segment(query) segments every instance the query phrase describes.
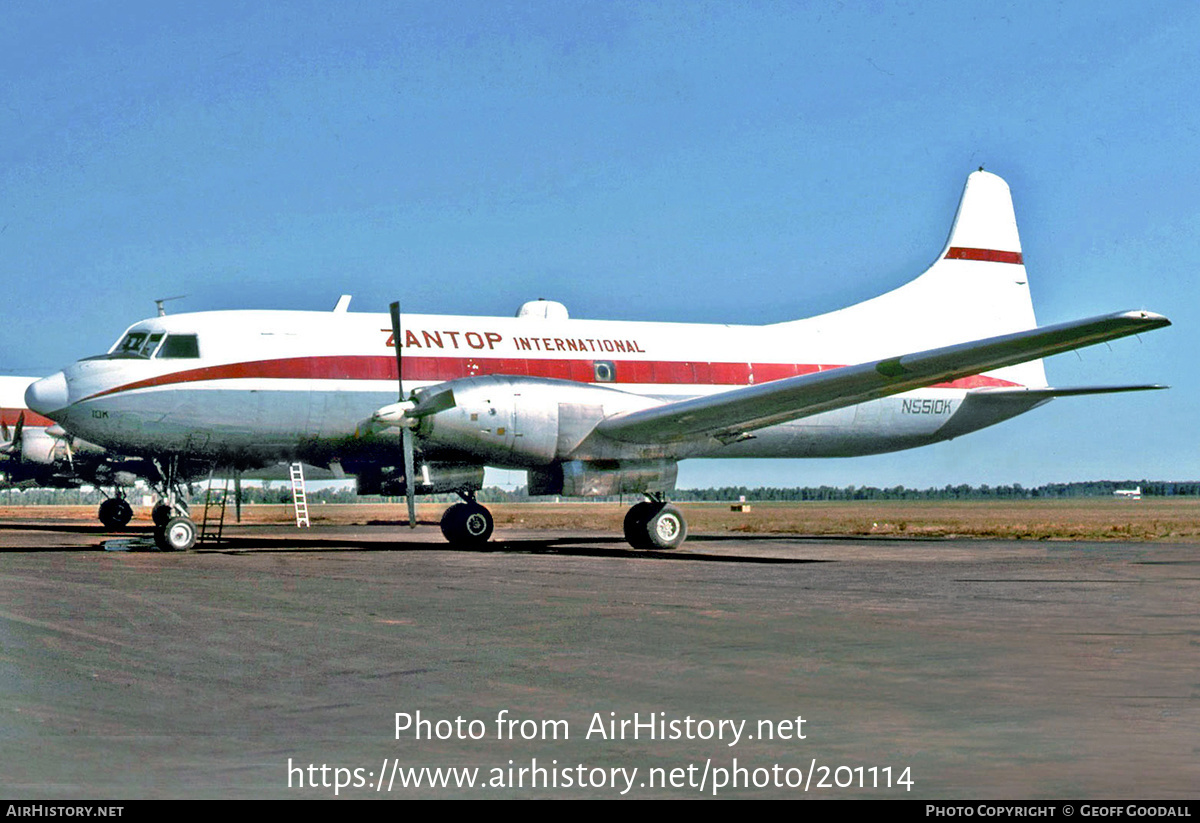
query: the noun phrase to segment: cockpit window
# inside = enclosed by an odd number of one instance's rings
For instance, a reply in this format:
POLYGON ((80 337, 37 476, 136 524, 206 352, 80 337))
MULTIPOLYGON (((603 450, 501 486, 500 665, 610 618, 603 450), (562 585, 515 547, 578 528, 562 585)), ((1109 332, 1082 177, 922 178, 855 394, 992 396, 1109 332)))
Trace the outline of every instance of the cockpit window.
POLYGON ((128 333, 114 349, 109 356, 115 358, 151 358, 165 335, 161 332, 150 333, 143 331, 128 333))
POLYGON ((164 358, 200 358, 197 334, 169 334, 162 345, 157 357, 164 358))
POLYGON ((132 331, 125 335, 104 358, 111 359, 190 358, 200 358, 198 336, 194 334, 169 334, 159 331, 132 331))
POLYGON ((135 332, 127 335, 118 347, 117 353, 130 356, 136 355, 143 345, 148 335, 143 332, 135 332))

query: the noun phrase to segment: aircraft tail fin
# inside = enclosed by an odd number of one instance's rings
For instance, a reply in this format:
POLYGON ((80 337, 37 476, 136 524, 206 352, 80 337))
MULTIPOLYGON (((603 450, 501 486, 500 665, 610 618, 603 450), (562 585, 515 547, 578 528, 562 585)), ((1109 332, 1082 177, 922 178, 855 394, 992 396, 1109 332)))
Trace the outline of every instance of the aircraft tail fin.
POLYGON ((980 169, 969 176, 946 244, 938 260, 967 260, 979 262, 992 262, 1023 266, 1023 257, 1010 189, 1004 179, 980 169))
MULTIPOLYGON (((950 234, 937 260, 921 275, 897 289, 870 300, 808 320, 778 325, 782 327, 812 323, 820 336, 863 351, 860 361, 889 356, 893 353, 936 348, 994 336, 1009 334, 1037 327, 1009 185, 997 175, 979 169, 968 176, 950 234), (871 338, 855 346, 854 335, 861 336, 861 329, 872 329, 871 338)), ((1045 387, 1047 383, 1040 359, 988 374, 1029 387, 1045 387)))

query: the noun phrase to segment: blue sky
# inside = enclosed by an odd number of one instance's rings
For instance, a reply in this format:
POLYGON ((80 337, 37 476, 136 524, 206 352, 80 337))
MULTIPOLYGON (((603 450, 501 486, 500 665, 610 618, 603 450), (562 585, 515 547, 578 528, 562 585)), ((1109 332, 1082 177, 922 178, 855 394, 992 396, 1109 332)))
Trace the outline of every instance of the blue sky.
POLYGON ((1200 6, 1193 3, 559 3, 119 3, 105 2, 9 3, 0 37, 0 279, 8 296, 0 337, 0 373, 40 375, 107 348, 128 323, 153 313, 153 298, 187 294, 174 311, 246 307, 328 309, 346 292, 358 310, 382 310, 398 296, 410 312, 510 315, 527 298, 559 299, 581 318, 757 323, 807 316, 876 295, 922 272, 942 247, 966 174, 981 164, 1006 178, 1013 189, 1037 316, 1043 324, 1122 309, 1149 308, 1170 315, 1174 328, 1048 360, 1051 383, 1162 382, 1170 392, 1059 400, 1014 422, 943 445, 889 456, 848 460, 684 463, 680 485, 933 485, 1137 477, 1196 478, 1194 351, 1199 349, 1195 283, 1200 263, 1200 178, 1192 167, 1200 141, 1198 105, 1200 6))

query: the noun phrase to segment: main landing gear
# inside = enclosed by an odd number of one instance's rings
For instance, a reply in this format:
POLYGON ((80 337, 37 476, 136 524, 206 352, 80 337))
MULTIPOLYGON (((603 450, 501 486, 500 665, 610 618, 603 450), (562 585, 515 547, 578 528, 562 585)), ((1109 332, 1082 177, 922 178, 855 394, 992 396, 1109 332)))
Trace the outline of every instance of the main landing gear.
POLYGON ((476 502, 474 492, 459 492, 463 502, 453 504, 443 514, 440 525, 444 536, 453 545, 465 547, 475 547, 485 544, 492 534, 494 527, 493 517, 488 509, 476 502))
POLYGON ((680 510, 666 501, 661 495, 648 495, 651 499, 635 504, 627 513, 624 520, 624 534, 626 539, 633 548, 641 550, 664 550, 675 549, 683 543, 687 535, 687 524, 680 510))
MULTIPOLYGON (((624 518, 624 536, 631 546, 639 550, 668 550, 678 548, 687 538, 687 523, 680 510, 666 501, 661 495, 648 495, 649 499, 632 506, 624 518)), ((473 492, 459 492, 464 501, 450 506, 444 513, 441 520, 441 529, 448 542, 458 547, 469 548, 481 546, 491 537, 494 527, 493 517, 487 508, 476 502, 473 492)))
POLYGON ((133 510, 129 503, 118 492, 118 496, 105 499, 99 506, 98 517, 106 529, 113 530, 123 529, 132 520, 133 510))

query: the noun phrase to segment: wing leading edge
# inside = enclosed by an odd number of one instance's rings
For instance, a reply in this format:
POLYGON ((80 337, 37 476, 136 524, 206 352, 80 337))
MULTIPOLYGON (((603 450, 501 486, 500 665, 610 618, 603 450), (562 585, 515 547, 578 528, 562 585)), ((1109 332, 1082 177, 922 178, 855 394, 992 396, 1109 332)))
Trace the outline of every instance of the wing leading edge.
POLYGON ((662 443, 709 436, 730 443, 759 428, 1008 366, 1171 325, 1167 317, 1147 311, 1129 311, 1074 321, 934 349, 746 387, 611 416, 598 423, 597 431, 610 438, 629 443, 662 443))

